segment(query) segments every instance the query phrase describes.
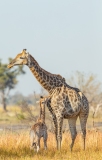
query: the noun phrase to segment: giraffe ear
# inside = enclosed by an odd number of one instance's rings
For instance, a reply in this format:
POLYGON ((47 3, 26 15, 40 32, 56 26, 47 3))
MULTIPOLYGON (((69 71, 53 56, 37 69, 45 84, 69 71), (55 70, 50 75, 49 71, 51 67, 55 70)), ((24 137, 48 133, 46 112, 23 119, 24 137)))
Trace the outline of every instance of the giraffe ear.
POLYGON ((21 52, 24 57, 27 53, 27 51, 26 53, 27 49, 23 49, 21 52))
POLYGON ((26 57, 29 57, 29 52, 26 52, 26 57))

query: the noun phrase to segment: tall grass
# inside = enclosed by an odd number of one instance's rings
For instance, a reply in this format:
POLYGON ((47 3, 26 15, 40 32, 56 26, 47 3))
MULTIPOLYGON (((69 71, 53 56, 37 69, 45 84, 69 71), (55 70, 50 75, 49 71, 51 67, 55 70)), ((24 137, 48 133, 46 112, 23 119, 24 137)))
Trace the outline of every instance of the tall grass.
POLYGON ((30 147, 29 138, 29 133, 28 131, 17 134, 17 133, 8 132, 4 132, 1 134, 0 135, 0 159, 3 160, 13 160, 13 159, 17 160, 21 159, 20 160, 26 159, 24 160, 52 160, 50 159, 55 160, 102 160, 102 134, 100 131, 96 131, 95 130, 91 131, 88 131, 86 139, 86 149, 87 150, 83 151, 81 145, 82 141, 81 134, 79 133, 76 139, 72 154, 70 151, 70 149, 69 145, 71 142, 70 134, 68 133, 64 133, 63 136, 62 143, 62 147, 61 151, 57 151, 56 148, 55 136, 53 134, 49 133, 48 140, 48 149, 46 152, 43 148, 43 140, 41 140, 41 149, 38 154, 32 150, 30 150, 29 145, 30 147))

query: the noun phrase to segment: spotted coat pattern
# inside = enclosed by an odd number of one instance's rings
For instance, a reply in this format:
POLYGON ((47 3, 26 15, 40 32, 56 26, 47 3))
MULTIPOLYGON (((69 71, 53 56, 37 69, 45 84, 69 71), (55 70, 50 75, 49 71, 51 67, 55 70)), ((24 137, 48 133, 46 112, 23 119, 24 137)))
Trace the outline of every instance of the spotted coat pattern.
POLYGON ((70 146, 71 152, 74 145, 74 142, 76 138, 77 134, 76 127, 76 121, 79 116, 81 127, 82 133, 83 145, 83 149, 85 149, 85 145, 86 131, 86 124, 89 112, 89 106, 87 98, 81 93, 75 92, 75 90, 68 88, 64 86, 57 88, 56 89, 53 94, 46 99, 46 96, 45 98, 46 104, 51 114, 52 114, 53 120, 55 127, 55 133, 57 144, 58 149, 60 149, 61 145, 62 135, 62 131, 63 119, 68 119, 69 127, 71 134, 72 141, 70 146))
POLYGON ((16 65, 27 65, 35 77, 39 82, 42 86, 44 88, 49 92, 49 95, 52 95, 52 94, 56 89, 56 93, 54 93, 52 97, 52 98, 49 99, 49 103, 48 107, 51 112, 53 116, 53 120, 55 125, 56 130, 55 131, 57 144, 57 148, 59 149, 61 148, 62 130, 63 118, 68 118, 69 125, 71 133, 72 140, 71 149, 71 151, 77 134, 76 129, 76 120, 79 115, 82 131, 83 136, 83 140, 84 144, 83 147, 85 150, 85 143, 86 129, 86 125, 89 109, 88 101, 86 97, 84 95, 78 88, 72 87, 67 84, 65 80, 61 75, 57 74, 53 74, 47 71, 40 67, 37 61, 28 53, 26 49, 22 49, 24 50, 20 52, 22 53, 17 54, 17 56, 12 60, 8 66, 8 68, 10 68, 16 65), (61 91, 58 91, 60 87, 61 91), (63 89, 63 85, 64 87, 66 89, 63 89))

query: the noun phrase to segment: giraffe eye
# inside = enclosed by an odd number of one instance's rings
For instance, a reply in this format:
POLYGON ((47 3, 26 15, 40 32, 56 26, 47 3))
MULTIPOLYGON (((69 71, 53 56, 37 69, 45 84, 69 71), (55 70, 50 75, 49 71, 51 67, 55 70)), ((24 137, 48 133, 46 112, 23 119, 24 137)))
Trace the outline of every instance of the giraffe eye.
POLYGON ((20 59, 24 59, 24 57, 20 57, 20 59))

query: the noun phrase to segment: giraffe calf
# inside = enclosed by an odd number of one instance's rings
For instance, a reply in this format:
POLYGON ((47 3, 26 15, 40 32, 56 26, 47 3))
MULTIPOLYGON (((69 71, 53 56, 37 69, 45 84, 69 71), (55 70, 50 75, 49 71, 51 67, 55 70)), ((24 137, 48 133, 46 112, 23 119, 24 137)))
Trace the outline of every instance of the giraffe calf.
POLYGON ((30 149, 33 149, 38 152, 40 148, 40 140, 43 136, 44 146, 45 151, 47 148, 47 127, 45 123, 44 123, 40 120, 38 120, 38 122, 34 124, 31 128, 30 133, 30 145, 31 143, 30 149))
POLYGON ((29 148, 36 150, 38 152, 40 148, 40 140, 43 136, 44 145, 44 149, 47 149, 47 127, 45 123, 45 112, 46 98, 45 98, 41 96, 40 99, 40 104, 39 102, 40 106, 40 117, 36 123, 31 127, 30 134, 30 139, 31 147, 29 148))

